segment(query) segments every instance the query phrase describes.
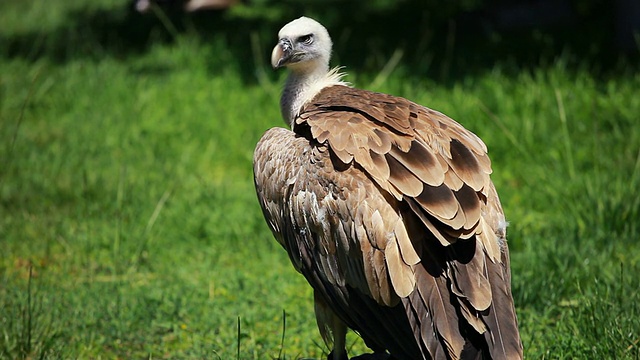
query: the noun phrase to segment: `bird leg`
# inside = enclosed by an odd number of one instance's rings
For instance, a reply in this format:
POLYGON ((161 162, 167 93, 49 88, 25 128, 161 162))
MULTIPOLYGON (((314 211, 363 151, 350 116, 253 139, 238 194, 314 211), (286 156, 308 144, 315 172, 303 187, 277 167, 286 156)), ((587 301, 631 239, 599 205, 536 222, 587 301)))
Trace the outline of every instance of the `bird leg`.
POLYGON ((321 335, 327 346, 332 349, 327 359, 328 360, 348 360, 346 349, 346 339, 347 327, 336 315, 318 292, 314 290, 314 304, 317 324, 321 335))
POLYGON ((339 319, 334 314, 333 329, 332 331, 334 339, 333 349, 331 353, 332 357, 330 360, 348 360, 346 349, 346 338, 347 328, 345 324, 339 319))

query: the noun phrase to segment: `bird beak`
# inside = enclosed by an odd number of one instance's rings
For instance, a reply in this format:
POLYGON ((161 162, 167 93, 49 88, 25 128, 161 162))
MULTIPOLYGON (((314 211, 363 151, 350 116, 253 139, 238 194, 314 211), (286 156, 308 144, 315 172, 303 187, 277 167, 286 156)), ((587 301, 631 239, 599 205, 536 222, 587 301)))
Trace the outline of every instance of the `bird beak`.
POLYGON ((293 53, 293 48, 290 40, 285 38, 279 40, 278 44, 274 48, 272 52, 271 59, 272 68, 277 69, 282 67, 289 63, 292 58, 293 53))

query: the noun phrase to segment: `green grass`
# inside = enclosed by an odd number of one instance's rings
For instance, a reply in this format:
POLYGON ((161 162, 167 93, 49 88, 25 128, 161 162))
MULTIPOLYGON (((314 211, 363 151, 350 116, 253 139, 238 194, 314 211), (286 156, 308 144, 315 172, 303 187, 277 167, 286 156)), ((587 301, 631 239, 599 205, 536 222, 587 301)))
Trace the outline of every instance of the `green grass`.
MULTIPOLYGON (((246 359, 323 357, 326 352, 315 327, 310 290, 266 228, 253 190, 251 166, 253 147, 266 128, 282 125, 277 104, 283 74, 271 75, 266 68, 270 41, 253 38, 254 58, 237 59, 222 35, 207 40, 183 34, 172 43, 150 40, 143 51, 112 54, 89 35, 72 37, 63 55, 54 48, 66 31, 47 32, 61 28, 71 9, 82 8, 81 1, 26 7, 22 1, 0 2, 0 20, 5 26, 0 43, 9 45, 0 54, 0 358, 237 358, 246 359), (24 42, 33 34, 41 34, 39 43, 24 42), (11 20, 21 13, 24 21, 11 20)), ((490 150, 496 183, 509 219, 514 293, 526 355, 533 359, 640 359, 640 140, 640 72, 630 69, 613 76, 595 76, 587 68, 569 68, 559 59, 554 65, 518 72, 499 65, 444 85, 432 80, 412 78, 400 67, 373 90, 399 94, 449 114, 483 137, 490 150)), ((351 71, 350 81, 367 88, 377 75, 351 71)), ((98 1, 91 8, 119 9, 119 2, 98 1)), ((365 350, 353 335, 354 352, 365 350)))

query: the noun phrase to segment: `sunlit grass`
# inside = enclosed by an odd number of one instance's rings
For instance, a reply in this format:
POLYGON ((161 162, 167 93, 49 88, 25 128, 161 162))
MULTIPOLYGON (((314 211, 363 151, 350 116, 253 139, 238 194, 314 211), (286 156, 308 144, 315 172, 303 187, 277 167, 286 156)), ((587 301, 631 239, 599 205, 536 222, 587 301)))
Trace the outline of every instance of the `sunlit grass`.
MULTIPOLYGON (((36 59, 17 56, 0 58, 0 325, 0 358, 203 358, 242 359, 322 357, 327 354, 315 327, 310 289, 268 231, 254 194, 250 164, 254 145, 267 128, 282 125, 277 104, 281 75, 265 76, 261 68, 250 81, 236 62, 255 59, 235 59, 221 39, 204 42, 185 36, 125 58, 73 56, 72 47, 64 60, 44 55, 36 59)), ((640 195, 640 132, 637 127, 640 111, 640 74, 630 70, 624 76, 596 77, 585 69, 567 69, 560 60, 553 66, 513 73, 499 67, 444 86, 432 80, 410 78, 402 67, 375 82, 375 90, 398 94, 447 113, 481 136, 487 143, 493 163, 495 180, 509 220, 514 294, 526 353, 529 358, 640 358, 640 314, 637 275, 640 271, 640 195)), ((26 15, 27 24, 8 23, 7 36, 37 29, 35 15, 26 15)), ((368 86, 377 74, 361 74, 346 68, 356 86, 368 86)), ((2 22, 21 8, 17 1, 0 5, 2 22)), ((53 28, 65 15, 62 7, 50 13, 53 28)), ((365 349, 352 335, 355 354, 365 349)))

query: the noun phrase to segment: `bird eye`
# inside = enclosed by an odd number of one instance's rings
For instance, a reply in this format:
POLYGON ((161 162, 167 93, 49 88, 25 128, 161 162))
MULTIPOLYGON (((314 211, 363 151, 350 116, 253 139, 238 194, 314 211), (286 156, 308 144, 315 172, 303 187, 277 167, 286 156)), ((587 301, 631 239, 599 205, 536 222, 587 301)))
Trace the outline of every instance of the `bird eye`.
POLYGON ((307 34, 309 35, 305 35, 301 36, 297 39, 299 43, 302 43, 306 45, 310 45, 313 41, 313 37, 312 34, 307 34))

